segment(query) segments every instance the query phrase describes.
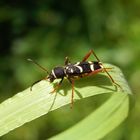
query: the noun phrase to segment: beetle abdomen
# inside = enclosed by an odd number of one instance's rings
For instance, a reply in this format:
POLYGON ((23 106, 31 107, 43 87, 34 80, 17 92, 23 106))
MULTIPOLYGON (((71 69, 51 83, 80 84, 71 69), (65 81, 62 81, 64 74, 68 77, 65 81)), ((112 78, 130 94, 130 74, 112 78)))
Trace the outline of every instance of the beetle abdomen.
POLYGON ((99 63, 100 62, 92 61, 87 61, 85 62, 78 62, 74 64, 67 65, 65 68, 66 70, 66 74, 69 75, 74 75, 75 76, 76 75, 77 76, 81 74, 88 73, 89 73, 98 69, 101 69, 101 67, 99 63))

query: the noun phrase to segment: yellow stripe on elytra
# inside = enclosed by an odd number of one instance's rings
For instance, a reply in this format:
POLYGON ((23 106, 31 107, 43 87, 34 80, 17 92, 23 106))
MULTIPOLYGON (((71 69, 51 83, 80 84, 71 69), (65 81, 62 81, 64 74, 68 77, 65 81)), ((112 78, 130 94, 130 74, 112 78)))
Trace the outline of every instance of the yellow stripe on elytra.
POLYGON ((90 66, 91 71, 94 71, 94 65, 92 63, 90 66))
POLYGON ((80 66, 76 66, 80 71, 81 74, 83 71, 82 67, 80 66))

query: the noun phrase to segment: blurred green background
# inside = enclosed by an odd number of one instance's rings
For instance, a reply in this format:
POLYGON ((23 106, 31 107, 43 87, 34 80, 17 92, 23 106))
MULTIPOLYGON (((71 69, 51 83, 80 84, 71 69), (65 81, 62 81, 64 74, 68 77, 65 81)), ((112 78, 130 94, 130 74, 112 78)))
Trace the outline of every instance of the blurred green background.
MULTIPOLYGON (((136 97, 136 102, 135 106, 132 106, 128 119, 116 129, 114 130, 103 139, 108 140, 140 140, 140 99, 139 95, 140 83, 140 64, 139 60, 140 56, 140 0, 120 0, 116 1, 108 0, 61 0, 57 1, 51 0, 39 0, 41 1, 27 0, 22 1, 14 0, 1 0, 0 3, 0 100, 1 102, 28 87, 35 81, 46 75, 46 74, 25 59, 32 58, 49 70, 57 65, 63 65, 65 56, 69 56, 72 61, 79 61, 91 49, 93 48, 102 61, 114 64, 121 68, 132 90, 136 97)), ((31 122, 19 128, 0 138, 2 140, 43 140, 56 134, 62 131, 78 121, 91 112, 91 105, 92 105, 97 107, 99 103, 96 100, 97 96, 80 102, 75 105, 73 110, 71 111, 68 106, 65 107, 31 122), (83 108, 83 112, 79 111, 83 108)), ((100 101, 102 96, 99 95, 100 101)))

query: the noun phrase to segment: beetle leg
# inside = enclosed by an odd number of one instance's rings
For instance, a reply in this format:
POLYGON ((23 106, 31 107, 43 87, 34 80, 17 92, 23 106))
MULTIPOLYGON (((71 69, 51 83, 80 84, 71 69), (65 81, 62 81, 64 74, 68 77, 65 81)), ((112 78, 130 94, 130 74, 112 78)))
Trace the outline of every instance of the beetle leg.
POLYGON ((65 57, 65 65, 67 65, 71 62, 70 61, 68 57, 65 57))
POLYGON ((114 85, 120 87, 121 89, 122 90, 123 90, 121 86, 117 83, 115 81, 109 73, 106 68, 103 68, 104 72, 106 72, 106 73, 111 81, 114 85))
POLYGON ((71 103, 71 109, 73 107, 74 99, 74 80, 72 80, 72 90, 71 103))
POLYGON ((99 69, 95 70, 85 76, 90 76, 96 74, 100 72, 106 72, 107 74, 107 75, 111 81, 114 85, 120 87, 122 90, 122 87, 117 83, 115 81, 109 73, 106 68, 102 68, 104 69, 99 69))
POLYGON ((68 79, 72 86, 72 90, 71 99, 71 107, 70 105, 71 109, 73 108, 74 100, 74 80, 73 80, 69 78, 68 79))
POLYGON ((93 50, 90 50, 85 56, 82 61, 83 62, 87 60, 90 56, 92 54, 93 54, 95 58, 96 58, 98 62, 101 62, 99 58, 97 56, 93 50))
POLYGON ((91 53, 91 49, 84 57, 82 61, 83 62, 87 60, 90 56, 92 52, 91 53))
POLYGON ((103 71, 103 69, 99 69, 95 70, 87 74, 86 76, 90 76, 98 73, 103 71))
POLYGON ((61 80, 50 93, 54 93, 61 85, 63 81, 64 78, 61 79, 61 80))
MULTIPOLYGON (((117 83, 115 81, 110 74, 109 75, 108 69, 112 69, 110 68, 105 68, 98 57, 97 56, 93 50, 90 50, 83 59, 82 62, 86 61, 90 56, 92 53, 94 56, 100 64, 101 65, 104 67, 102 69, 105 73, 106 71, 106 73, 112 82, 115 86, 119 86, 122 90, 122 87, 117 83)), ((90 75, 97 73, 98 73, 98 71, 97 69, 94 73, 94 71, 89 74, 90 75)))

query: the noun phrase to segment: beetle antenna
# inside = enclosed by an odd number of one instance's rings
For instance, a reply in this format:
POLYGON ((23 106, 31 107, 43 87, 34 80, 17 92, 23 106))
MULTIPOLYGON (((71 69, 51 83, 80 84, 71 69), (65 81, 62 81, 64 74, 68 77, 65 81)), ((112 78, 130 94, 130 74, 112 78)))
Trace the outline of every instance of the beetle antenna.
POLYGON ((37 81, 36 81, 31 85, 30 90, 31 91, 32 91, 32 87, 36 84, 40 82, 42 79, 37 81))
POLYGON ((48 70, 47 69, 43 67, 35 61, 29 58, 30 59, 26 59, 29 61, 33 63, 39 67, 43 70, 47 72, 49 74, 48 70))

